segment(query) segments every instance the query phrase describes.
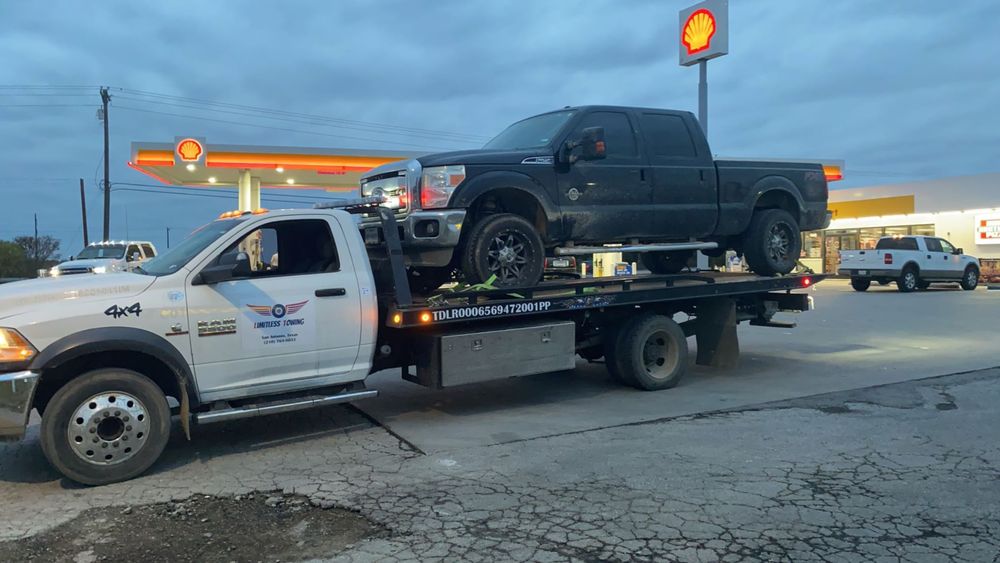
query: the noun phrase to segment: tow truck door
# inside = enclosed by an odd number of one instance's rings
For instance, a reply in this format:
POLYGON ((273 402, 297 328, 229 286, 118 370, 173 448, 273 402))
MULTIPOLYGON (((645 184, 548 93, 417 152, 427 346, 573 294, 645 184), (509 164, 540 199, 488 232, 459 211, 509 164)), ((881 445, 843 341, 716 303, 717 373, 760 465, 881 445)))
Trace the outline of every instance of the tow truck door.
POLYGON ((340 226, 321 216, 313 218, 276 219, 245 230, 224 250, 200 268, 234 262, 241 253, 250 258, 250 272, 219 283, 189 285, 187 298, 192 354, 199 391, 203 399, 215 400, 265 393, 277 393, 315 385, 315 378, 351 370, 357 356, 360 337, 360 300, 357 280, 353 270, 341 271, 338 250, 343 249, 344 234, 340 226), (324 360, 323 370, 319 366, 321 356, 324 360))

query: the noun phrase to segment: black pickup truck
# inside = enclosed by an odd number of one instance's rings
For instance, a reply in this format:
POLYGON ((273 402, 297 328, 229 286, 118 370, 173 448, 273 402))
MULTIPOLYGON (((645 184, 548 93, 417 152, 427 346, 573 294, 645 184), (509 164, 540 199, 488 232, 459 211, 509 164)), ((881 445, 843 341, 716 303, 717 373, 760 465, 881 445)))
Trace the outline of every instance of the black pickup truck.
MULTIPOLYGON (((384 196, 397 210, 404 250, 416 289, 433 290, 457 269, 472 283, 497 275, 497 287, 531 286, 541 278, 546 255, 585 254, 590 245, 621 243, 642 252, 643 265, 656 274, 676 273, 686 266, 695 249, 715 256, 731 248, 744 255, 751 269, 761 275, 786 274, 793 269, 799 256, 802 231, 825 228, 829 224, 827 183, 821 164, 715 160, 696 119, 690 112, 611 106, 570 107, 524 119, 508 127, 481 149, 425 155, 416 159, 386 164, 367 173, 361 180, 362 196, 384 196)), ((362 221, 367 241, 374 244, 382 239, 375 223, 362 221)))

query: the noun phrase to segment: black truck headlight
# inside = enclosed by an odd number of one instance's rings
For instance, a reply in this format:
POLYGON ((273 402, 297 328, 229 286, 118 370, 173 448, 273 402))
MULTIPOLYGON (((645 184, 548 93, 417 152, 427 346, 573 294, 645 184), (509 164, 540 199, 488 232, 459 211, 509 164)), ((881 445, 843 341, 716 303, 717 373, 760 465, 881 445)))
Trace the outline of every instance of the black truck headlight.
POLYGON ((466 177, 464 165, 451 165, 425 168, 421 177, 420 196, 421 209, 429 209, 446 207, 454 190, 466 177))

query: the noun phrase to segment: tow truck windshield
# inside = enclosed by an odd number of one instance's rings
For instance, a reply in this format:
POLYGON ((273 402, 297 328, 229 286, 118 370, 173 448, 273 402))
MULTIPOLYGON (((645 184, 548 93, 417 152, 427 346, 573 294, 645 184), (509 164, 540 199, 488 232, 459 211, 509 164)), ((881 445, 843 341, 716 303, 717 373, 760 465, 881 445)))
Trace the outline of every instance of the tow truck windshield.
POLYGON ((138 273, 148 275, 159 276, 172 274, 188 263, 193 258, 227 232, 244 221, 241 219, 228 219, 214 221, 198 228, 178 245, 147 261, 134 270, 138 273))
POLYGON ((94 245, 92 246, 87 246, 76 255, 76 259, 123 259, 126 249, 125 245, 94 245))

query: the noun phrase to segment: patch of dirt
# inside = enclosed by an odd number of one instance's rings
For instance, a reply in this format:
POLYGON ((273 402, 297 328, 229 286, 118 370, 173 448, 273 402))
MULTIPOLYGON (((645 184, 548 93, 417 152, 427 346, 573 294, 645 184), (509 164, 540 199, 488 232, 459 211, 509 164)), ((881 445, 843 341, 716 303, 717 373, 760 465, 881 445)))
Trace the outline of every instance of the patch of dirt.
POLYGON ((30 561, 92 563, 103 561, 254 562, 294 561, 334 556, 345 548, 366 538, 384 534, 385 530, 357 513, 337 508, 321 508, 298 496, 284 496, 278 493, 258 493, 253 495, 224 498, 199 495, 182 501, 150 505, 89 509, 70 521, 36 536, 0 543, 0 561, 30 561))

